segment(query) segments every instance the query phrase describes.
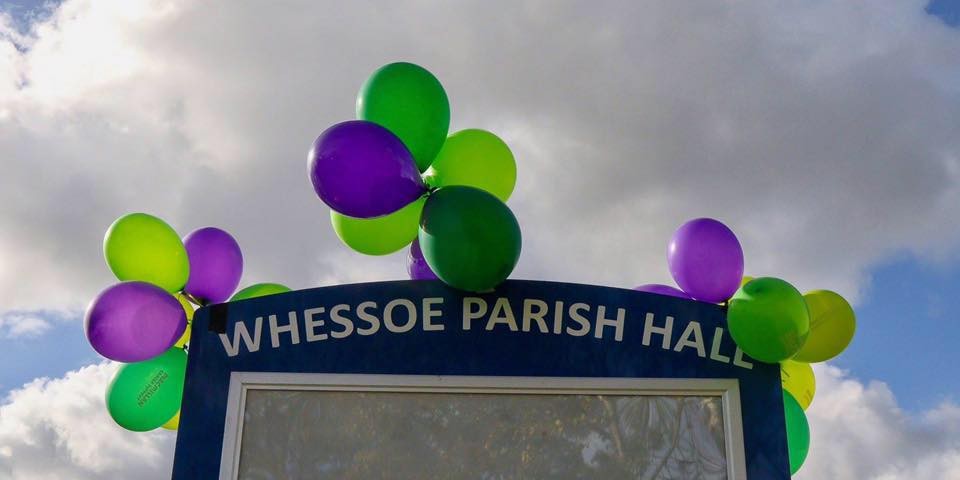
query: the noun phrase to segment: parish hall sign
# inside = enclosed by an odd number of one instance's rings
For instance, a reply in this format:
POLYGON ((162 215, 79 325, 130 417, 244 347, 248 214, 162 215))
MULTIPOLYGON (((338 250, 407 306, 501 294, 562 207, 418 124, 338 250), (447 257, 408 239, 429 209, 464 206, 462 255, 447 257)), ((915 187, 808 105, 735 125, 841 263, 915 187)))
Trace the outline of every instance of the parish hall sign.
POLYGON ((789 479, 779 367, 754 361, 738 350, 726 330, 725 313, 722 306, 624 289, 550 282, 510 280, 485 295, 461 292, 434 281, 401 281, 336 286, 304 290, 206 307, 198 311, 194 320, 173 478, 235 478, 239 455, 237 447, 243 418, 241 394, 244 375, 281 373, 286 375, 335 374, 445 378, 574 378, 590 385, 593 379, 731 380, 737 405, 725 403, 723 409, 735 409, 740 415, 726 430, 740 433, 731 437, 744 462, 728 478, 789 479))

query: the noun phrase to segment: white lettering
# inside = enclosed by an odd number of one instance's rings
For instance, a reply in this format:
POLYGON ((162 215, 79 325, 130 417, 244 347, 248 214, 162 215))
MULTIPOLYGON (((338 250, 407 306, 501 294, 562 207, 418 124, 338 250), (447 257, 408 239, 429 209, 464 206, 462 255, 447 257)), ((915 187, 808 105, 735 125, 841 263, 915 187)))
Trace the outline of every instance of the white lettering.
POLYGON ((240 340, 242 339, 249 353, 258 352, 260 345, 260 341, 262 329, 262 317, 256 317, 254 324, 254 334, 252 339, 246 327, 245 323, 241 321, 234 323, 233 339, 232 340, 225 334, 219 334, 221 341, 228 356, 233 357, 239 354, 240 340))
POLYGON ((523 305, 522 328, 523 332, 529 332, 531 327, 531 321, 535 321, 537 323, 538 329, 541 333, 548 333, 549 331, 544 318, 548 311, 548 307, 547 303, 541 300, 533 299, 525 299, 523 305), (538 311, 534 312, 532 307, 536 307, 538 311))
POLYGON ((409 331, 415 326, 416 320, 416 308, 412 301, 405 299, 396 299, 389 302, 384 308, 383 321, 388 331, 395 333, 403 333, 409 331), (399 306, 404 307, 407 311, 407 321, 402 325, 397 325, 393 319, 393 310, 399 306))
POLYGON ((722 341, 724 331, 721 327, 716 327, 713 338, 711 348, 710 359, 724 363, 729 363, 730 359, 728 356, 722 355, 719 352, 722 341))
POLYGON ((697 353, 699 357, 704 358, 706 357, 705 346, 703 340, 701 327, 699 323, 695 321, 689 322, 682 335, 680 340, 676 344, 674 348, 675 352, 682 352, 683 349, 687 347, 693 347, 697 349, 697 353), (693 340, 689 339, 692 335, 693 340))
POLYGON ((666 350, 670 350, 670 344, 672 337, 673 316, 667 316, 665 324, 663 327, 653 327, 654 317, 653 313, 647 313, 645 320, 645 325, 642 340, 642 344, 649 347, 652 334, 659 334, 663 336, 662 343, 662 348, 666 350))
POLYGON ((330 315, 333 322, 344 327, 344 329, 340 331, 331 331, 330 335, 334 338, 344 338, 353 333, 354 327, 352 320, 342 315, 341 312, 347 312, 350 310, 350 306, 345 304, 340 304, 331 308, 330 315))
POLYGON ((738 347, 735 352, 733 363, 736 367, 737 366, 748 369, 752 369, 753 364, 744 360, 743 357, 743 353, 738 347))
POLYGON ((506 298, 501 297, 496 301, 489 319, 486 326, 486 331, 492 331, 496 324, 501 323, 507 324, 511 331, 517 331, 518 329, 513 312, 506 298))
POLYGON ((325 312, 325 307, 317 307, 304 310, 304 317, 306 337, 307 342, 326 340, 328 337, 326 333, 316 333, 316 328, 324 325, 324 319, 319 319, 315 320, 314 317, 325 312))
POLYGON ((589 311, 589 305, 582 303, 576 303, 571 305, 568 312, 571 319, 579 324, 580 328, 575 330, 568 326, 566 329, 566 333, 573 336, 582 336, 588 334, 590 330, 589 320, 580 313, 580 311, 589 311))
POLYGON ((370 301, 366 301, 358 305, 356 312, 359 319, 369 323, 371 327, 365 328, 358 328, 357 331, 360 335, 371 335, 377 332, 380 327, 380 320, 374 315, 369 314, 366 310, 369 308, 377 308, 377 303, 370 301))
POLYGON ((486 301, 481 298, 475 297, 465 297, 463 300, 463 330, 470 330, 472 320, 480 318, 487 313, 487 306, 486 301), (472 307, 475 305, 479 307, 475 312, 472 307))
POLYGON ((438 317, 442 315, 442 311, 433 309, 433 305, 439 305, 443 303, 443 297, 434 297, 430 298, 424 298, 422 303, 423 317, 423 331, 444 331, 444 326, 442 323, 438 324, 431 323, 431 319, 434 317, 438 317))
POLYGON ((622 341, 625 316, 625 311, 622 307, 617 309, 617 316, 615 320, 605 318, 606 307, 602 305, 598 307, 595 331, 595 338, 602 339, 602 330, 604 326, 613 326, 615 329, 615 341, 622 341))
POLYGON ((562 334, 562 321, 563 303, 564 302, 560 301, 555 302, 554 317, 553 334, 562 334))
POLYGON ((278 325, 277 315, 269 315, 269 319, 271 335, 271 344, 273 348, 278 348, 280 344, 279 335, 282 333, 289 333, 291 338, 291 344, 299 344, 299 331, 295 313, 292 318, 288 316, 288 324, 281 326, 278 325))

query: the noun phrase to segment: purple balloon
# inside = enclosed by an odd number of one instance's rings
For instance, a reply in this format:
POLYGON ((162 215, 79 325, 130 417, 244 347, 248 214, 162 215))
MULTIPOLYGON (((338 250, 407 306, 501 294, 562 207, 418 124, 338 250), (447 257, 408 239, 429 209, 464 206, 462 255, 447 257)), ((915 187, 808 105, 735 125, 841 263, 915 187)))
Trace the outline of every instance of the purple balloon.
POLYGON ((418 239, 415 239, 411 245, 408 257, 407 271, 412 280, 436 280, 438 278, 429 266, 426 261, 421 250, 418 239))
POLYGON ((96 351, 109 359, 121 362, 138 362, 152 358, 166 351, 182 336, 187 324, 185 311, 177 299, 163 289, 150 283, 138 281, 128 281, 111 286, 99 294, 90 305, 85 315, 84 326, 88 340, 96 351))
POLYGON ((687 299, 693 299, 689 295, 679 289, 667 285, 657 284, 644 284, 634 288, 634 290, 638 291, 651 293, 675 297, 687 299))
POLYGON ((420 197, 426 189, 413 157, 400 139, 386 128, 369 121, 356 120, 339 123, 327 129, 315 141, 308 155, 308 172, 317 195, 332 209, 344 215, 357 218, 369 218, 381 216, 397 211, 420 197))
POLYGON ((675 232, 668 249, 668 262, 671 273, 678 286, 691 297, 698 300, 714 303, 722 302, 730 298, 738 289, 743 275, 744 261, 742 248, 734 233, 724 224, 716 220, 708 218, 699 218, 685 223, 675 232))
POLYGON ((239 285, 243 268, 243 258, 239 245, 229 233, 214 227, 205 227, 190 233, 184 240, 190 266, 189 278, 184 291, 203 303, 220 303, 226 301, 239 285))

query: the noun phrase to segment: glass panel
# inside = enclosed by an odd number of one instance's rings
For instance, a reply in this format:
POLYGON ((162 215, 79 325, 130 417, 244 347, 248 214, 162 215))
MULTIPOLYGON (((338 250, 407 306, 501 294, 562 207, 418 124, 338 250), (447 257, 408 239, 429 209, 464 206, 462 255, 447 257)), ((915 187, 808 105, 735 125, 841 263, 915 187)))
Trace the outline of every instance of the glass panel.
POLYGON ((515 394, 412 393, 250 390, 246 397, 239 478, 254 480, 321 479, 548 479, 692 479, 715 480, 727 478, 721 397, 715 396, 626 396, 515 394))

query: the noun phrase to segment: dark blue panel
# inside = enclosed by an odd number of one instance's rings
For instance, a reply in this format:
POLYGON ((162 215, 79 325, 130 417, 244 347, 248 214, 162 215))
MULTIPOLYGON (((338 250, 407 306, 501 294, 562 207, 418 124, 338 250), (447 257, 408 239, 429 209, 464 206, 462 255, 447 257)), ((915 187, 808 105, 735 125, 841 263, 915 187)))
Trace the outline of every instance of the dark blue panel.
MULTIPOLYGON (((176 480, 218 477, 230 373, 234 371, 330 373, 660 378, 734 378, 739 380, 747 473, 751 479, 789 479, 779 366, 760 363, 745 356, 739 366, 734 363, 736 347, 725 332, 713 349, 715 328, 726 328, 724 311, 721 306, 623 289, 538 281, 507 281, 494 292, 482 295, 465 294, 435 281, 400 281, 324 287, 212 306, 199 310, 195 316, 173 476, 176 480), (396 299, 409 299, 418 308, 418 321, 412 330, 402 333, 389 332, 382 323, 377 333, 361 336, 356 329, 370 326, 357 318, 356 307, 370 300, 378 305, 367 312, 381 318, 385 304, 396 299), (262 325, 259 351, 249 352, 243 342, 235 356, 229 356, 219 334, 210 330, 225 329, 227 337, 233 339, 239 321, 253 334, 258 316, 262 325), (551 308, 543 323, 549 332, 543 334, 535 321, 529 322, 531 331, 522 331, 524 299, 542 300, 551 308), (290 333, 279 333, 279 347, 272 348, 269 315, 275 315, 279 326, 288 324, 290 311, 296 312, 300 341, 292 345, 290 333), (481 297, 489 308, 486 316, 472 322, 470 330, 463 330, 464 297, 481 297), (308 342, 303 315, 305 310, 324 306, 323 325, 313 333, 329 335, 326 339, 308 342), (485 327, 499 297, 509 302, 519 331, 514 332, 506 321, 485 327), (618 309, 623 309, 622 339, 617 341, 613 325, 602 328, 602 338, 595 338, 595 321, 600 305, 605 308, 604 318, 616 319, 618 309), (331 306, 347 304, 351 309, 343 314, 354 322, 354 332, 343 338, 332 338, 331 333, 345 330, 330 318, 331 306), (443 313, 431 321, 443 325, 443 331, 424 331, 421 308, 425 297, 443 299, 433 308, 443 313), (672 332, 667 351, 662 348, 662 335, 653 334, 648 345, 642 344, 646 320, 651 314, 654 327, 663 327, 672 316, 672 332), (693 345, 674 351, 691 322, 698 324, 705 344, 704 358, 693 345), (579 312, 590 321, 589 335, 575 336, 581 325, 568 315, 571 305, 583 303, 579 312), (562 333, 554 334, 554 312, 562 311, 562 333)), ((394 309, 394 324, 402 325, 408 320, 405 308, 394 309)))

